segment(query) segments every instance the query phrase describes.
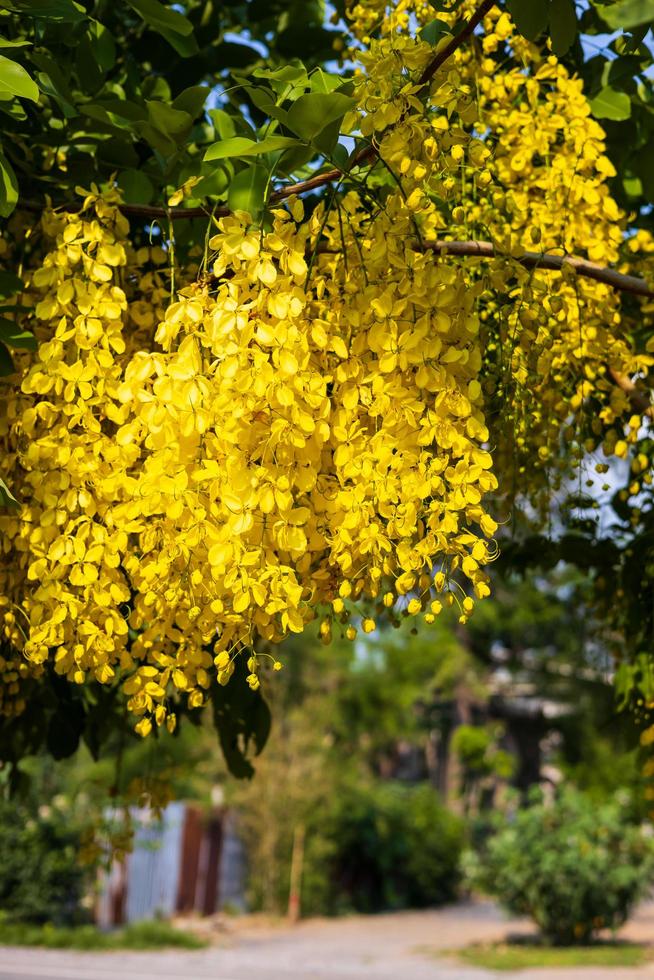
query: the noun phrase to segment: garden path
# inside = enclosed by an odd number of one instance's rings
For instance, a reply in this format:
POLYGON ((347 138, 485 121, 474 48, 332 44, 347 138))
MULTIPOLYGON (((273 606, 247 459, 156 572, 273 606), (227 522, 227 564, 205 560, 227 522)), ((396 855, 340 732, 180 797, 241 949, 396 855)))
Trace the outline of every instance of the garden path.
MULTIPOLYGON (((500 939, 511 933, 531 931, 527 923, 506 919, 492 903, 471 901, 440 910, 351 917, 337 920, 310 920, 292 928, 237 924, 217 933, 215 944, 201 951, 131 952, 90 953, 6 947, 0 949, 0 980, 364 980, 496 980, 501 974, 458 964, 441 952, 473 942, 500 939)), ((529 970, 503 975, 518 980, 654 980, 654 962, 641 968, 529 970)), ((643 906, 621 935, 634 940, 654 941, 654 904, 643 906)))

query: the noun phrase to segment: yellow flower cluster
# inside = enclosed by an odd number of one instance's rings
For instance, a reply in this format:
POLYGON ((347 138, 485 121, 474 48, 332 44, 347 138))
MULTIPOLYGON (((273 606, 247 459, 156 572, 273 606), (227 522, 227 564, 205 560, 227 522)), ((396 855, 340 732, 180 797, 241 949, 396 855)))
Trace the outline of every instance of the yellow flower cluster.
MULTIPOLYGON (((443 208, 422 234, 447 240, 491 240, 498 257, 475 268, 475 260, 467 259, 469 278, 487 286, 479 303, 484 363, 480 380, 489 405, 494 462, 505 495, 526 494, 543 514, 549 510, 552 492, 569 476, 577 463, 593 463, 599 474, 607 471, 609 456, 626 457, 628 445, 637 442, 640 421, 627 394, 615 383, 614 374, 648 376, 654 364, 651 350, 635 352, 617 293, 608 285, 578 276, 568 268, 557 274, 523 266, 519 260, 525 252, 583 256, 602 266, 616 265, 624 248, 625 218, 610 195, 606 180, 616 173, 605 154, 604 131, 593 118, 581 82, 552 56, 518 35, 508 14, 495 8, 486 16, 478 43, 459 47, 435 75, 428 93, 411 90, 413 100, 423 99, 437 139, 440 171, 429 187, 431 194, 456 206, 443 208), (469 146, 457 132, 447 85, 459 96, 459 115, 466 129, 483 137, 469 146), (514 67, 504 68, 508 50, 515 55, 514 67), (461 111, 462 95, 470 97, 470 107, 461 111)), ((433 20, 433 8, 419 0, 403 0, 391 6, 377 0, 364 0, 352 9, 354 33, 373 50, 398 51, 398 60, 410 46, 414 64, 424 64, 435 51, 407 32, 433 20), (379 29, 381 40, 370 42, 369 33, 379 29)), ((445 23, 473 13, 477 5, 471 1, 438 15, 445 23)), ((629 257, 648 248, 641 234, 625 245, 629 257)), ((407 138, 406 126, 392 128, 399 141, 407 138)), ((382 158, 390 163, 386 139, 380 146, 382 158)), ((403 121, 408 109, 403 105, 398 118, 403 121)))
POLYGON ((55 670, 80 684, 89 676, 105 683, 129 660, 127 614, 131 593, 121 566, 130 531, 112 516, 130 490, 125 474, 138 456, 115 437, 127 412, 116 395, 128 349, 124 336, 130 337, 130 349, 142 342, 159 313, 163 314, 164 278, 157 269, 166 258, 162 250, 145 248, 134 253, 128 241, 129 226, 110 198, 89 197, 84 203, 84 216, 44 214, 42 232, 55 243, 31 276, 30 289, 36 312, 29 322, 40 343, 34 358, 24 354, 22 392, 6 400, 2 431, 7 452, 4 463, 14 469, 9 478, 24 504, 17 514, 3 518, 0 602, 4 621, 4 638, 10 650, 21 650, 21 658, 12 657, 3 696, 13 695, 12 711, 24 707, 17 690, 18 676, 39 676, 46 661, 53 661, 55 670), (148 291, 130 305, 122 282, 129 255, 135 287, 148 291))
MULTIPOLYGON (((582 86, 553 56, 544 57, 537 47, 521 41, 524 68, 497 73, 491 57, 501 45, 517 43, 510 17, 495 10, 489 17, 477 62, 469 53, 460 56, 465 72, 473 74, 480 94, 480 115, 495 146, 491 165, 494 181, 493 192, 465 209, 475 234, 483 228, 514 269, 514 284, 507 280, 507 268, 501 271, 507 294, 502 298, 497 289, 486 309, 487 338, 497 360, 494 392, 503 402, 500 422, 504 436, 499 452, 508 458, 498 468, 516 465, 519 473, 530 473, 526 489, 547 509, 553 488, 570 473, 570 463, 602 451, 599 472, 606 468, 604 458, 613 455, 634 412, 624 392, 615 384, 609 369, 627 375, 650 369, 653 359, 634 352, 621 318, 619 295, 607 285, 580 277, 565 268, 562 274, 523 269, 509 259, 530 250, 558 255, 581 255, 604 267, 617 263, 626 219, 610 195, 606 180, 616 172, 604 152, 604 132, 592 117, 582 86)), ((490 283, 498 285, 493 270, 490 283)))
MULTIPOLYGON (((130 276, 127 223, 112 202, 88 198, 83 215, 46 215, 43 226, 55 244, 31 278, 42 343, 22 382, 23 407, 14 427, 23 477, 17 489, 25 503, 18 516, 3 519, 6 562, 2 590, 26 619, 22 654, 35 669, 52 659, 56 671, 81 684, 88 676, 107 684, 118 673, 142 734, 168 717, 171 692, 183 692, 192 706, 202 705, 213 676, 225 684, 240 650, 250 650, 250 684, 258 684, 258 645, 300 630, 325 605, 345 624, 351 600, 378 596, 384 582, 399 595, 414 593, 407 610, 433 619, 452 574, 460 567, 478 596, 486 594, 486 536, 496 529, 480 505, 485 491, 494 488, 476 377, 480 366, 474 300, 461 275, 419 254, 404 268, 402 233, 387 251, 383 223, 374 223, 376 240, 361 240, 371 259, 344 278, 334 267, 339 257, 321 253, 310 277, 305 256, 324 219, 318 211, 304 224, 299 201, 275 213, 271 232, 261 233, 241 214, 223 219, 210 247, 216 251, 212 280, 189 286, 168 306, 155 334, 159 350, 127 350, 124 338, 141 310, 141 294, 130 302, 119 282, 130 276)), ((471 598, 457 585, 455 595, 464 618, 471 609, 471 598)), ((353 242, 360 213, 348 216, 353 242)), ((328 241, 336 236, 333 218, 325 227, 328 241)))

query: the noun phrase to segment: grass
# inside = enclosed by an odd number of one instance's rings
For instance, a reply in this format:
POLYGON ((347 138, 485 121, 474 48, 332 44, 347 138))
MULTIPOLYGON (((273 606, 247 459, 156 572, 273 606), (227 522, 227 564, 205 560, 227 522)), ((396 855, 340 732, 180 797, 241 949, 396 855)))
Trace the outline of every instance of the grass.
POLYGON ((178 929, 162 921, 136 923, 110 931, 103 931, 92 925, 85 925, 73 927, 61 927, 48 924, 44 925, 12 924, 0 921, 0 945, 34 946, 65 949, 86 950, 149 950, 170 947, 197 949, 205 947, 208 943, 196 935, 178 929))
POLYGON ((460 949, 450 950, 448 954, 471 965, 497 970, 521 970, 536 967, 636 967, 650 961, 654 955, 654 951, 647 945, 623 942, 605 942, 586 946, 556 947, 540 944, 536 940, 487 944, 478 943, 460 949))

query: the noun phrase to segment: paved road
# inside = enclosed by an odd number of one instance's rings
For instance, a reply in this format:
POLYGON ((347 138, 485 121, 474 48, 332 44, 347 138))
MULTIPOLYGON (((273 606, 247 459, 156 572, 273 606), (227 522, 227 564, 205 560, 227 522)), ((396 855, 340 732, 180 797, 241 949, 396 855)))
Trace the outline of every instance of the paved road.
MULTIPOLYGON (((251 929, 221 936, 213 947, 199 951, 173 951, 150 953, 74 953, 63 951, 0 947, 0 980, 364 980, 498 980, 498 973, 459 965, 438 952, 475 941, 498 939, 512 931, 527 932, 529 928, 525 923, 507 922, 489 902, 457 905, 446 910, 354 917, 343 920, 312 920, 293 929, 251 929)), ((537 970, 508 974, 516 980, 654 980, 654 964, 636 969, 537 970)), ((626 932, 629 938, 654 940, 654 905, 644 907, 626 932)))

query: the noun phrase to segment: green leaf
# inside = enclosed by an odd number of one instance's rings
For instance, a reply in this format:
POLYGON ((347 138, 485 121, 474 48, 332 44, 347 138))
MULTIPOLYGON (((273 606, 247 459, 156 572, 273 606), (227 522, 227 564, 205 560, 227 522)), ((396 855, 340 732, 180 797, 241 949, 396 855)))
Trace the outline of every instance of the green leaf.
POLYGON ((285 151, 276 163, 275 170, 277 175, 284 176, 289 176, 302 168, 316 156, 315 146, 298 143, 295 148, 285 151))
POLYGON ((31 17, 55 22, 77 24, 88 18, 86 12, 81 5, 70 0, 13 0, 12 5, 31 17))
POLYGON ((192 128, 193 122, 189 114, 172 108, 169 104, 158 100, 147 101, 148 120, 137 120, 132 124, 132 128, 150 143, 152 147, 164 156, 171 156, 185 143, 192 128))
POLYGON ((627 79, 632 79, 637 75, 641 73, 644 67, 642 59, 634 55, 623 55, 612 61, 607 61, 602 72, 602 85, 611 87, 617 85, 627 79))
POLYGON ((283 122, 286 122, 287 111, 276 105, 275 94, 266 86, 244 86, 247 92, 254 105, 264 113, 283 122))
POLYGON ((38 345, 36 339, 32 333, 22 329, 16 322, 0 316, 0 341, 11 347, 32 350, 36 350, 38 345))
POLYGON ((181 57, 188 58, 199 52, 199 48, 194 34, 184 35, 174 31, 161 29, 159 33, 178 53, 181 57))
POLYGON ((624 51, 617 51, 621 54, 623 53, 627 54, 638 49, 650 28, 650 24, 647 23, 636 28, 632 29, 630 33, 621 36, 624 41, 624 51))
POLYGON ((293 98, 292 92, 297 89, 298 93, 302 93, 309 83, 306 68, 302 65, 283 65, 275 69, 265 68, 257 68, 252 72, 252 76, 267 79, 272 89, 280 96, 287 98, 293 98))
POLYGON ((210 173, 203 177, 195 187, 193 191, 194 196, 201 199, 208 197, 214 198, 221 197, 225 193, 231 181, 231 175, 228 171, 229 163, 226 167, 214 166, 210 173))
POLYGON ((0 36, 0 48, 12 48, 29 46, 33 45, 31 41, 25 39, 15 40, 10 40, 4 37, 0 36))
POLYGON ((451 27, 445 22, 436 18, 423 27, 420 33, 421 40, 434 46, 444 35, 453 33, 451 27))
POLYGON ((143 79, 141 87, 141 93, 143 100, 156 100, 168 103, 172 101, 172 95, 170 86, 165 78, 161 76, 149 75, 143 79))
POLYGON ((112 170, 116 170, 134 168, 138 167, 140 162, 139 157, 134 148, 131 141, 128 137, 112 137, 100 143, 97 150, 98 159, 109 166, 112 170))
POLYGON ((330 74, 320 68, 316 68, 311 74, 309 80, 312 91, 322 93, 330 93, 339 88, 343 85, 343 76, 330 74))
POLYGON ((184 142, 192 126, 193 121, 189 113, 176 109, 161 101, 153 100, 146 103, 150 122, 158 131, 163 133, 178 144, 184 142))
POLYGON ((266 152, 271 152, 293 148, 301 145, 299 141, 290 137, 276 136, 270 136, 258 143, 246 137, 233 137, 214 144, 205 153, 204 160, 208 161, 229 158, 235 158, 256 156, 266 152))
POLYGON ((507 0, 507 7, 518 31, 529 40, 535 40, 547 27, 549 12, 549 3, 545 0, 507 0))
POLYGON ((102 24, 96 20, 91 20, 87 29, 87 35, 99 66, 102 70, 106 72, 112 69, 115 63, 116 55, 116 47, 114 39, 109 30, 102 24))
POLYGON ((32 61, 40 70, 38 76, 41 87, 46 93, 52 95, 59 103, 66 117, 74 117, 77 113, 75 106, 75 97, 69 85, 65 75, 57 61, 42 51, 35 51, 32 55, 32 61))
POLYGON ((172 103, 173 108, 188 113, 193 120, 200 114, 211 91, 209 87, 202 85, 188 87, 176 97, 172 103))
POLYGON ((590 102, 590 107, 593 115, 599 119, 608 119, 616 121, 624 120, 629 118, 631 114, 631 102, 629 96, 625 93, 617 91, 609 87, 604 87, 590 102))
POLYGON ((15 366, 11 354, 6 345, 0 342, 0 377, 5 377, 15 373, 15 366))
POLYGON ((104 80, 104 73, 101 69, 88 37, 84 36, 80 40, 76 48, 75 69, 77 76, 84 91, 88 93, 95 93, 100 89, 104 80))
POLYGON ((234 117, 230 115, 222 109, 210 109, 208 114, 213 123, 216 134, 223 140, 230 138, 236 134, 236 129, 234 117))
POLYGON ((20 505, 7 486, 4 481, 0 477, 0 508, 5 509, 17 509, 20 505))
POLYGON ((577 35, 578 27, 574 0, 551 0, 550 14, 549 18, 552 47, 553 52, 559 57, 563 56, 573 44, 577 35))
POLYGON ((126 100, 109 99, 96 103, 89 103, 81 108, 82 114, 109 125, 130 129, 133 122, 146 121, 148 117, 146 107, 126 100))
POLYGON ((640 178, 632 176, 625 176, 622 181, 625 194, 628 196, 637 198, 643 194, 643 185, 640 178))
POLYGON ((129 204, 145 204, 150 203, 154 194, 154 188, 151 181, 142 171, 134 169, 128 169, 119 174, 117 181, 118 186, 122 190, 124 201, 129 204))
POLYGON ((290 130, 305 140, 311 140, 332 122, 342 119, 345 113, 355 105, 354 99, 340 93, 309 93, 298 98, 288 111, 286 124, 290 130))
POLYGON ((609 7, 602 7, 598 9, 602 17, 611 28, 627 30, 645 24, 654 22, 654 5, 651 0, 622 0, 622 2, 609 7))
POLYGON ((236 157, 250 154, 257 145, 255 141, 245 137, 235 136, 220 141, 209 147, 204 156, 204 161, 208 161, 232 157, 236 157))
POLYGON ((2 270, 0 272, 0 297, 4 298, 24 291, 24 283, 18 276, 13 273, 2 270))
POLYGON ((331 158, 336 166, 343 171, 347 171, 348 167, 350 156, 345 146, 339 143, 332 150, 331 158))
POLYGON ((37 85, 22 66, 0 54, 0 100, 16 97, 26 98, 34 102, 38 102, 39 92, 37 85))
POLYGON ((222 750, 230 773, 237 778, 251 778, 254 773, 254 769, 247 756, 252 743, 255 755, 259 755, 265 746, 270 733, 271 717, 269 708, 260 690, 252 691, 248 686, 246 680, 247 670, 245 656, 241 655, 236 660, 234 674, 226 686, 214 685, 211 694, 214 724, 218 734, 222 750))
POLYGON ((127 2, 149 26, 159 33, 168 32, 184 36, 192 35, 193 27, 190 21, 178 11, 165 6, 157 0, 127 0, 127 2))
POLYGON ((262 165, 255 164, 237 173, 230 184, 228 194, 228 206, 232 211, 241 210, 249 213, 254 223, 260 220, 263 210, 265 198, 265 193, 268 180, 268 173, 262 165))
POLYGON ((15 173, 13 168, 4 155, 0 152, 0 216, 7 217, 14 211, 18 198, 18 185, 15 173))
POLYGON ((323 154, 330 158, 339 139, 342 120, 339 118, 328 124, 312 141, 312 145, 323 154))

